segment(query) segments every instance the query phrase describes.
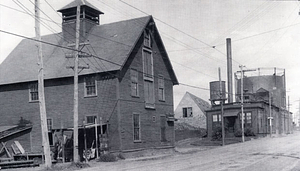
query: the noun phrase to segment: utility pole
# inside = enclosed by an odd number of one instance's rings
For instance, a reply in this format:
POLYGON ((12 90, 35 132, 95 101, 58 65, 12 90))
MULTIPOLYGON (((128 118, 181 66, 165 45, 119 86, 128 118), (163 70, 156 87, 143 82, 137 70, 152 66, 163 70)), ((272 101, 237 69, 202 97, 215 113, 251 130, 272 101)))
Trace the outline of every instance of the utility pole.
POLYGON ((50 153, 50 149, 49 142, 47 124, 46 107, 45 103, 44 90, 44 76, 43 69, 44 71, 43 65, 42 46, 41 42, 40 27, 40 9, 39 4, 40 4, 39 0, 35 0, 35 26, 36 38, 38 41, 38 63, 39 67, 38 76, 38 90, 39 100, 40 114, 41 124, 42 140, 42 144, 45 157, 45 165, 47 168, 51 168, 52 164, 50 153))
POLYGON ((224 116, 223 101, 224 103, 223 94, 222 86, 221 82, 222 84, 221 77, 221 71, 220 67, 218 68, 219 74, 219 80, 220 94, 220 98, 221 114, 221 119, 222 135, 222 146, 226 145, 225 144, 225 136, 224 121, 224 116))
POLYGON ((79 54, 79 46, 82 45, 84 46, 89 44, 88 42, 82 43, 80 43, 80 5, 77 6, 76 15, 76 28, 75 33, 76 31, 75 43, 70 44, 67 46, 75 46, 75 50, 74 48, 75 53, 74 56, 71 52, 71 54, 66 54, 66 58, 74 58, 74 66, 67 66, 68 70, 70 68, 74 70, 74 109, 73 120, 74 124, 73 137, 73 161, 75 162, 79 162, 78 143, 78 74, 84 69, 88 69, 90 65, 84 66, 79 66, 79 57, 91 57, 91 55, 84 53, 79 54))
POLYGON ((289 121, 288 119, 289 127, 289 133, 293 133, 292 122, 293 121, 290 114, 290 100, 288 95, 288 115, 289 121))
POLYGON ((74 117, 73 119, 74 123, 73 142, 74 143, 73 148, 73 161, 75 162, 79 162, 78 145, 78 59, 79 51, 78 53, 79 47, 79 37, 80 31, 79 33, 80 25, 80 5, 77 5, 76 20, 76 32, 75 49, 75 53, 74 72, 74 117))
POLYGON ((244 92, 243 88, 244 90, 243 86, 243 82, 244 72, 243 67, 245 66, 241 65, 239 66, 241 70, 241 116, 242 132, 242 142, 246 141, 244 139, 244 115, 243 100, 243 90, 244 92))
POLYGON ((243 88, 244 84, 243 82, 244 76, 244 72, 255 71, 256 71, 256 69, 252 69, 246 70, 242 69, 246 66, 240 65, 239 68, 240 66, 241 78, 241 118, 242 122, 241 120, 242 126, 242 142, 244 142, 245 141, 244 136, 244 105, 243 107, 244 103, 244 97, 243 99, 244 93, 244 86, 243 88))
POLYGON ((272 115, 272 111, 271 106, 272 102, 271 98, 272 94, 273 93, 269 92, 269 115, 271 116, 268 117, 269 121, 270 131, 270 137, 272 137, 272 119, 273 119, 272 115))
POLYGON ((295 123, 298 122, 298 126, 299 126, 299 122, 300 114, 300 97, 299 100, 299 106, 298 111, 298 115, 297 119, 296 117, 297 121, 295 121, 295 123))

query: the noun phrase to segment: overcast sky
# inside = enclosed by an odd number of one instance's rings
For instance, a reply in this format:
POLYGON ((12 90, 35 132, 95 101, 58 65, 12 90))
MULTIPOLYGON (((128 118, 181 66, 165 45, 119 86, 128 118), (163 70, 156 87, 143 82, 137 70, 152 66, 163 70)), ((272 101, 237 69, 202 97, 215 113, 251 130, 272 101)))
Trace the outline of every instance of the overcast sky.
MULTIPOLYGON (((300 81, 300 61, 299 57, 300 53, 300 18, 299 13, 300 5, 298 1, 228 0, 224 1, 216 0, 124 0, 124 2, 117 0, 87 0, 92 4, 105 13, 101 18, 101 24, 140 17, 150 13, 153 16, 166 48, 179 82, 184 84, 193 85, 200 88, 194 88, 183 86, 174 86, 174 105, 176 107, 185 92, 188 91, 195 95, 208 101, 209 97, 209 91, 200 89, 201 88, 209 89, 209 81, 218 81, 218 67, 221 67, 222 73, 222 80, 227 81, 226 77, 226 38, 232 38, 233 73, 239 70, 239 65, 244 65, 248 68, 271 67, 277 67, 286 69, 287 96, 290 96, 291 108, 291 112, 296 112, 299 104, 300 90, 299 91, 300 81), (127 3, 135 7, 130 7, 127 3)), ((22 8, 15 3, 20 2, 34 14, 34 0, 0 0, 0 29, 29 37, 35 37, 34 22, 32 16, 25 14, 22 8)), ((57 10, 71 2, 71 0, 40 0, 41 4, 41 8, 51 19, 50 21, 44 20, 45 24, 51 27, 51 29, 42 26, 41 30, 43 35, 62 31, 60 26, 61 20, 60 13, 55 12, 51 7, 57 10), (52 6, 50 7, 47 2, 52 6), (54 20, 58 25, 53 22, 54 20)), ((2 33, 0 33, 0 63, 5 59, 21 40, 20 38, 2 33)), ((46 18, 45 14, 41 13, 41 17, 46 18)))

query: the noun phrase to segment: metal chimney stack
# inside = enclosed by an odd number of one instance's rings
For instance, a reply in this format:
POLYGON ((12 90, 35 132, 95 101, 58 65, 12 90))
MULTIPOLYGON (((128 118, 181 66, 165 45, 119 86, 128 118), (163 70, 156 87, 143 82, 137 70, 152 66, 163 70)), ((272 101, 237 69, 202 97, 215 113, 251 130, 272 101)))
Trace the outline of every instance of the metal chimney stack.
POLYGON ((232 75, 232 60, 231 43, 231 39, 229 38, 226 39, 227 51, 227 74, 228 90, 228 103, 232 103, 233 101, 233 92, 232 75))

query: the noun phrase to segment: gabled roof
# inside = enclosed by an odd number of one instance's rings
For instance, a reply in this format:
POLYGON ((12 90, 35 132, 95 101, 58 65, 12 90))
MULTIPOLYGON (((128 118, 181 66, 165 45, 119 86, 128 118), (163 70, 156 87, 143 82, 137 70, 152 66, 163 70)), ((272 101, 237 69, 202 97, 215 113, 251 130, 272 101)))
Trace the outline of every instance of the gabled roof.
POLYGON ((263 92, 263 93, 268 92, 269 92, 269 91, 263 88, 259 88, 256 92, 258 93, 263 92))
POLYGON ((94 6, 87 1, 85 0, 75 0, 73 1, 59 10, 57 11, 59 12, 63 12, 63 11, 68 9, 75 8, 79 5, 80 6, 87 6, 99 12, 99 14, 103 14, 103 12, 102 12, 94 6))
POLYGON ((206 101, 188 92, 185 93, 188 94, 191 98, 197 105, 203 113, 207 113, 205 111, 211 108, 211 105, 206 101))
MULTIPOLYGON (((147 16, 139 18, 102 25, 98 26, 94 26, 87 36, 87 40, 89 40, 89 44, 83 47, 82 51, 89 53, 100 58, 91 57, 84 59, 79 59, 79 66, 85 66, 89 65, 89 69, 82 70, 79 75, 83 75, 111 71, 123 70, 124 65, 149 22, 153 22, 152 16, 147 16)), ((38 52, 35 41, 27 39, 23 39, 2 63, 0 66, 0 84, 8 84, 33 81, 37 81, 38 67, 37 62, 38 52)), ((65 68, 68 66, 74 66, 74 59, 66 58, 66 54, 73 53, 75 52, 62 47, 68 47, 69 42, 66 42, 62 37, 62 33, 43 36, 42 41, 54 44, 59 46, 55 46, 43 43, 42 43, 44 66, 44 78, 49 79, 71 77, 74 75, 74 70, 65 68)), ((163 58, 169 71, 172 80, 174 84, 178 84, 178 82, 166 52, 162 52, 165 56, 163 58)), ((162 44, 161 40, 156 40, 162 44)))

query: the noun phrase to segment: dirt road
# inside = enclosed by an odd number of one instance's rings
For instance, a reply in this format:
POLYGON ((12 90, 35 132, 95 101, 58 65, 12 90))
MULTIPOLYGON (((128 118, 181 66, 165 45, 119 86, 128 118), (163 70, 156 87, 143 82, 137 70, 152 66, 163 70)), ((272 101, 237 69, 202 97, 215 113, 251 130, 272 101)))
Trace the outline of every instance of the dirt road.
POLYGON ((258 139, 243 143, 234 144, 198 152, 190 154, 184 154, 176 155, 160 159, 143 161, 119 161, 115 163, 99 163, 99 166, 91 168, 83 169, 84 171, 101 170, 147 171, 182 171, 180 170, 189 171, 221 171, 234 170, 257 171, 287 171, 291 170, 293 171, 300 170, 300 132, 293 132, 295 133, 284 136, 271 138, 269 137, 258 139))

